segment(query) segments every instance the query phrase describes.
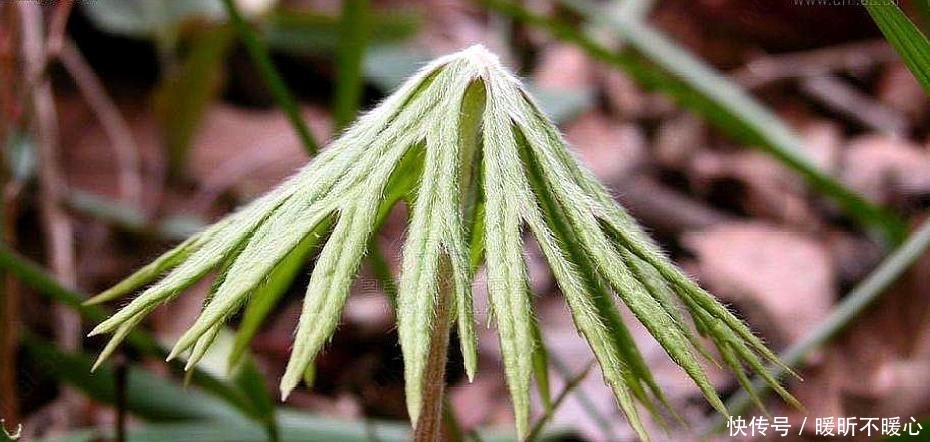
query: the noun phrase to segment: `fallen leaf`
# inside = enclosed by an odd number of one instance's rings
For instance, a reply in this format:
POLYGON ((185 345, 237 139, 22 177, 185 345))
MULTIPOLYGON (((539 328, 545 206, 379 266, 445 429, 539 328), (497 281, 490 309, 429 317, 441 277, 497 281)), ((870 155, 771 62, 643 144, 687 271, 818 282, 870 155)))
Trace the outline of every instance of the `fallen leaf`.
MULTIPOLYGON (((278 111, 264 111, 244 109, 226 105, 216 105, 209 111, 195 139, 189 166, 193 176, 201 182, 201 192, 197 198, 200 203, 210 202, 225 191, 232 190, 240 199, 248 200, 268 190, 292 174, 308 160, 307 156, 286 116, 278 111)), ((303 115, 320 145, 328 138, 332 129, 330 121, 324 111, 314 108, 304 108, 303 115)))
POLYGON ((815 229, 821 221, 808 202, 806 188, 798 176, 764 153, 745 150, 734 152, 707 151, 700 152, 693 157, 688 174, 693 186, 704 193, 732 200, 730 203, 746 214, 780 221, 786 224, 802 227, 810 230, 815 229), (713 195, 717 191, 721 195, 713 195))
POLYGON ((750 322, 778 347, 793 343, 815 328, 828 314, 836 296, 835 273, 829 254, 824 245, 804 234, 757 222, 747 222, 722 225, 708 230, 688 233, 683 238, 683 244, 695 254, 695 268, 703 284, 717 296, 738 306, 747 316, 750 322))
POLYGON ((540 87, 559 90, 575 90, 588 88, 593 81, 594 72, 592 61, 581 48, 574 44, 562 43, 554 43, 547 46, 542 52, 539 64, 533 75, 534 82, 540 87))
POLYGON ((590 111, 568 123, 564 128, 566 138, 584 164, 601 180, 610 183, 615 183, 629 176, 645 163, 646 157, 645 139, 640 128, 632 124, 618 124, 600 111, 590 111))
POLYGON ((865 135, 850 140, 844 151, 841 169, 841 177, 851 188, 872 201, 881 204, 903 205, 908 199, 930 194, 930 155, 921 147, 909 141, 878 135, 865 135))

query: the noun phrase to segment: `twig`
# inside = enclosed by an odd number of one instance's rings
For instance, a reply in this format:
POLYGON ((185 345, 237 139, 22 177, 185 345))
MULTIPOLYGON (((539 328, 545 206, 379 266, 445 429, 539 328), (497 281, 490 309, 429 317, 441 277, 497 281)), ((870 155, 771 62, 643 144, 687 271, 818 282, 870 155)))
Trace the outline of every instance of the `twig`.
MULTIPOLYGON (((19 422, 19 405, 17 391, 17 352, 19 336, 19 317, 21 297, 20 285, 16 278, 4 271, 0 271, 0 295, 3 299, 0 303, 0 415, 15 422, 19 422)), ((22 182, 11 179, 4 172, 0 172, 2 178, 3 187, 2 204, 0 204, 0 220, 2 220, 2 242, 8 247, 12 248, 16 247, 17 231, 16 227, 19 213, 19 197, 23 187, 22 182)), ((4 170, 9 170, 8 165, 3 161, 4 170)))
MULTIPOLYGON (((19 335, 20 287, 16 278, 4 271, 0 271, 0 296, 2 300, 0 304, 0 415, 12 422, 19 422, 19 404, 17 392, 17 352, 19 335)), ((3 193, 3 203, 0 207, 0 216, 3 226, 3 242, 9 247, 14 247, 16 238, 16 223, 18 212, 18 196, 21 186, 16 182, 4 180, 3 193)))
MULTIPOLYGON (((44 78, 31 91, 31 98, 34 110, 34 129, 39 161, 39 168, 38 172, 40 199, 39 205, 46 242, 46 250, 53 273, 66 284, 74 286, 76 281, 75 272, 73 234, 70 220, 60 204, 66 195, 64 179, 58 166, 57 156, 60 149, 57 114, 50 82, 44 78)), ((30 78, 40 78, 44 61, 41 31, 42 27, 42 12, 38 4, 30 2, 23 2, 19 4, 22 22, 23 48, 30 78)), ((73 350, 78 346, 80 325, 76 316, 70 312, 59 315, 61 333, 59 337, 66 349, 73 350)))
MULTIPOLYGON (((59 140, 57 114, 50 82, 43 74, 46 59, 41 31, 44 27, 41 5, 31 2, 19 2, 19 9, 22 26, 22 41, 27 77, 31 79, 39 79, 28 92, 34 113, 33 128, 38 153, 39 211, 45 236, 45 249, 53 273, 67 285, 74 286, 76 281, 72 224, 61 204, 65 194, 63 177, 57 163, 59 140)), ((58 343, 64 350, 75 351, 80 347, 80 316, 64 306, 54 305, 54 312, 58 343)), ((62 415, 66 422, 81 398, 72 390, 66 388, 62 393, 62 415)))
POLYGON ((893 49, 883 40, 856 43, 796 53, 774 56, 764 56, 756 58, 737 70, 730 72, 730 77, 745 87, 752 89, 760 87, 776 81, 805 77, 818 76, 843 71, 853 71, 868 68, 899 59, 893 49))
POLYGON ((84 99, 93 110, 111 143, 117 163, 120 194, 124 203, 136 206, 140 204, 143 185, 140 175, 140 167, 139 150, 128 124, 96 75, 73 42, 69 40, 64 42, 59 55, 60 60, 73 79, 84 99))
MULTIPOLYGON (((605 416, 597 407, 589 395, 584 390, 580 389, 576 393, 577 399, 580 405, 584 410, 589 418, 595 422, 602 432, 603 436, 609 441, 615 441, 619 440, 614 430, 609 417, 605 416)), ((564 361, 554 353, 548 353, 550 364, 563 378, 568 380, 573 379, 575 375, 564 361)))
MULTIPOLYGON (((17 354, 19 331, 20 292, 18 282, 13 276, 5 271, 0 271, 0 338, 0 417, 8 419, 12 422, 19 422, 19 400, 17 392, 17 354)), ((0 83, 0 143, 8 144, 8 129, 12 127, 15 119, 11 111, 17 104, 12 93, 16 86, 13 36, 18 28, 12 4, 4 3, 0 5, 0 83)), ((0 153, 0 190, 2 190, 2 203, 0 203, 0 226, 2 226, 2 242, 8 247, 15 247, 19 196, 23 184, 10 175, 10 157, 0 153)))
POLYGON ((906 135, 910 129, 910 124, 904 116, 895 110, 885 106, 851 86, 843 80, 833 75, 822 75, 802 79, 800 85, 802 90, 812 98, 860 123, 870 129, 891 135, 902 136, 906 135))
POLYGON ((50 64, 54 59, 58 58, 65 42, 66 26, 75 2, 75 0, 62 0, 57 2, 50 21, 46 49, 46 66, 50 64))
POLYGON ((19 95, 16 93, 21 77, 17 72, 21 65, 18 54, 15 38, 18 34, 19 24, 16 19, 17 15, 12 2, 1 2, 0 7, 0 141, 5 143, 10 133, 10 128, 19 120, 20 108, 19 95))

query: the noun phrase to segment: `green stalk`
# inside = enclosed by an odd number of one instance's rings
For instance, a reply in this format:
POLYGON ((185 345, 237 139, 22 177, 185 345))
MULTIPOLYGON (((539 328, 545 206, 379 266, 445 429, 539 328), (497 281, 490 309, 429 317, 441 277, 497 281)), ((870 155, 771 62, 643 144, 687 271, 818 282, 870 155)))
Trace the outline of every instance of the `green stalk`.
POLYGON ((344 0, 339 32, 340 42, 337 63, 337 76, 334 107, 334 117, 336 128, 341 129, 345 127, 355 119, 360 103, 363 88, 362 73, 362 63, 365 51, 370 25, 369 0, 344 0))
POLYGON ((440 440, 443 416, 442 410, 444 401, 445 371, 447 360, 453 305, 452 293, 453 287, 453 276, 449 260, 443 257, 440 263, 438 296, 436 302, 431 335, 430 348, 425 375, 423 379, 423 405, 414 430, 413 442, 434 442, 440 440))
POLYGON ((536 441, 542 433, 545 426, 554 415, 556 410, 561 406, 564 401, 581 383, 595 365, 595 361, 591 361, 580 373, 568 379, 566 385, 553 402, 550 409, 532 426, 525 441, 536 441))
POLYGON ((278 105, 285 113, 297 132, 299 138, 306 151, 311 157, 316 155, 319 148, 309 128, 304 121, 297 103, 274 66, 267 46, 244 19, 233 0, 222 0, 226 10, 250 56, 255 64, 278 105))

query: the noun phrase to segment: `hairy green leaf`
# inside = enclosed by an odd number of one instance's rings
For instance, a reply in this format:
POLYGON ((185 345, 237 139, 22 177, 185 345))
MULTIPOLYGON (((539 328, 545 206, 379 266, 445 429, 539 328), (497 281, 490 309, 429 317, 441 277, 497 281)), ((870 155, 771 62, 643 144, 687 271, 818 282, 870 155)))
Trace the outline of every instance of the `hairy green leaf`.
MULTIPOLYGON (((335 331, 355 277, 376 232, 395 203, 405 198, 409 215, 398 290, 388 290, 394 304, 404 365, 408 411, 415 426, 424 415, 424 435, 437 425, 437 389, 450 328, 457 324, 466 372, 471 380, 477 364, 472 286, 478 265, 485 263, 491 314, 497 330, 519 438, 529 433, 530 383, 534 373, 545 405, 550 406, 546 353, 533 305, 524 252, 524 226, 534 235, 566 300, 576 326, 590 346, 619 405, 641 438, 649 439, 637 408, 639 402, 661 423, 666 400, 617 308, 620 302, 627 307, 721 413, 727 413, 702 366, 702 358, 712 359, 694 329, 706 335, 743 385, 749 387, 748 373, 757 372, 792 404, 795 400, 767 373, 765 363, 780 363, 746 325, 678 270, 572 153, 550 120, 546 118, 518 80, 482 47, 473 47, 430 63, 375 109, 359 119, 323 153, 275 191, 202 232, 98 298, 112 300, 166 274, 123 309, 99 325, 92 333, 113 332, 114 336, 101 354, 101 361, 155 307, 218 268, 219 275, 201 315, 177 342, 171 357, 191 348, 190 369, 203 355, 226 320, 253 296, 233 355, 240 354, 308 254, 319 244, 321 250, 310 278, 290 360, 280 386, 283 398, 311 373, 314 360, 335 331)), ((377 271, 387 272, 386 262, 377 271)))

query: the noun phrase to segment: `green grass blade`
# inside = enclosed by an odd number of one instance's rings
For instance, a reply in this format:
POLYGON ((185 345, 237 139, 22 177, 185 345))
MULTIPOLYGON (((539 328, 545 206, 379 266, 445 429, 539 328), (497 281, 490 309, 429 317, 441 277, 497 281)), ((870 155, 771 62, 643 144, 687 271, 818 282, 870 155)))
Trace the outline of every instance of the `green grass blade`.
POLYGON ((712 68, 672 42, 663 34, 636 21, 614 14, 601 14, 600 10, 586 1, 570 1, 565 4, 593 23, 603 23, 621 35, 632 48, 657 66, 646 63, 639 54, 617 53, 603 46, 571 25, 532 12, 511 2, 499 0, 484 0, 494 9, 549 31, 558 38, 575 43, 593 57, 623 70, 645 87, 662 91, 675 99, 683 106, 703 116, 711 123, 740 141, 758 146, 804 178, 812 187, 825 194, 841 205, 848 215, 869 229, 878 229, 884 239, 892 244, 903 240, 904 227, 901 221, 884 210, 873 205, 815 166, 804 156, 802 142, 775 115, 712 68))
POLYGON ((280 438, 280 431, 277 418, 274 399, 267 389, 264 375, 251 358, 244 358, 234 374, 233 379, 235 384, 252 402, 257 413, 257 417, 268 437, 268 442, 278 442, 280 438))
MULTIPOLYGON (((862 2, 887 40, 898 52, 909 69, 916 78, 928 96, 930 96, 930 42, 927 38, 894 2, 862 2)), ((924 4, 920 7, 923 11, 929 8, 926 4, 926 0, 920 0, 913 3, 924 4)))
MULTIPOLYGON (((258 24, 259 30, 272 50, 300 56, 330 56, 339 52, 341 34, 340 30, 341 18, 317 11, 295 10, 284 8, 279 8, 271 12, 258 24)), ((419 15, 401 10, 379 11, 378 15, 371 15, 367 18, 369 39, 380 44, 399 42, 414 35, 421 25, 422 19, 419 15)))
MULTIPOLYGON (((82 317, 92 322, 98 322, 108 317, 108 312, 100 306, 81 304, 85 296, 63 286, 40 267, 5 247, 0 246, 0 269, 4 269, 35 291, 51 300, 62 304, 80 313, 82 317)), ((237 409, 245 416, 254 417, 254 411, 251 404, 239 391, 223 381, 201 370, 195 368, 191 373, 192 383, 237 409)), ((161 347, 153 337, 140 330, 134 330, 126 337, 126 342, 139 353, 161 359, 167 355, 167 350, 161 347)), ((182 364, 173 364, 179 370, 182 364)))
POLYGON ((217 26, 205 29, 194 37, 190 51, 178 67, 163 77, 155 92, 155 114, 160 124, 160 133, 167 152, 169 171, 176 176, 184 171, 195 134, 204 119, 209 106, 221 92, 227 55, 232 45, 234 34, 229 26, 217 26))
MULTIPOLYGON (((175 382, 156 376, 142 369, 129 367, 126 408, 136 416, 157 421, 168 420, 212 419, 241 419, 240 414, 233 408, 214 398, 195 390, 186 390, 175 382)), ((27 333, 22 340, 26 355, 37 362, 41 370, 37 375, 50 375, 59 381, 73 386, 95 400, 107 404, 116 404, 116 384, 113 370, 105 366, 93 374, 89 372, 94 358, 90 355, 65 353, 35 335, 27 333)))
POLYGON ((334 119, 337 130, 346 126, 355 118, 358 110, 363 89, 362 64, 368 39, 369 25, 371 13, 369 0, 343 0, 342 5, 342 15, 339 28, 339 51, 337 55, 337 72, 334 111, 334 119))
POLYGON ((224 6, 250 56, 267 84, 274 99, 278 105, 284 111, 292 125, 295 129, 302 144, 310 156, 315 156, 319 150, 319 147, 301 114, 298 104, 287 87, 283 79, 274 66, 269 53, 267 46, 245 20, 238 9, 234 0, 223 0, 224 6))

